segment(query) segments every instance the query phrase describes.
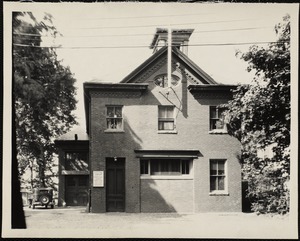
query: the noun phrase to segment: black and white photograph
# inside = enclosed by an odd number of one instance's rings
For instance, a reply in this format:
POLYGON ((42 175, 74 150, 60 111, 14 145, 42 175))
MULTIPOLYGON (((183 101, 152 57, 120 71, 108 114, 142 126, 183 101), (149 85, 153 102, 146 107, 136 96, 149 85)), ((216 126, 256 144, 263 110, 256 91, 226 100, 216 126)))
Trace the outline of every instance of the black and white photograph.
POLYGON ((2 238, 205 238, 298 239, 298 105, 299 3, 226 3, 222 1, 190 3, 186 2, 56 2, 5 2, 3 4, 4 73, 3 78, 3 113, 2 238))

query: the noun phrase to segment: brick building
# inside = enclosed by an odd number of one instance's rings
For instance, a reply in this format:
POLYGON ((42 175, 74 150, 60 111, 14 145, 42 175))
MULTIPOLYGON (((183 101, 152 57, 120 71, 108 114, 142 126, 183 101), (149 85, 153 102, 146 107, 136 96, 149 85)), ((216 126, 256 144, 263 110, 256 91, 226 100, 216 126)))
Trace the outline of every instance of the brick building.
POLYGON ((76 141, 73 134, 70 138, 62 138, 56 142, 60 149, 60 170, 59 205, 64 202, 68 205, 85 205, 87 201, 87 189, 91 189, 91 212, 119 211, 132 212, 190 212, 241 211, 241 184, 240 143, 234 138, 227 134, 222 111, 218 106, 231 98, 231 90, 234 86, 218 84, 200 68, 187 57, 187 44, 193 29, 173 30, 172 36, 171 81, 167 77, 167 30, 158 28, 151 45, 154 54, 119 83, 84 82, 84 96, 86 116, 86 134, 77 135, 76 141))

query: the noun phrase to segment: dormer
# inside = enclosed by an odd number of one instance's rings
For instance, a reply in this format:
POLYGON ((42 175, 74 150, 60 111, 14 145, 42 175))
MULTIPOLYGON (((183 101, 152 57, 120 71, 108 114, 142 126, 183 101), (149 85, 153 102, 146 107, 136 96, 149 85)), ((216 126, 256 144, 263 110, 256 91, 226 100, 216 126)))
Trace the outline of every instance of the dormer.
MULTIPOLYGON (((176 47, 186 55, 188 55, 188 42, 190 37, 194 30, 195 29, 172 29, 172 46, 176 47)), ((167 46, 168 40, 168 29, 164 28, 157 28, 152 42, 149 49, 153 49, 153 53, 157 52, 161 47, 166 46, 167 46)))

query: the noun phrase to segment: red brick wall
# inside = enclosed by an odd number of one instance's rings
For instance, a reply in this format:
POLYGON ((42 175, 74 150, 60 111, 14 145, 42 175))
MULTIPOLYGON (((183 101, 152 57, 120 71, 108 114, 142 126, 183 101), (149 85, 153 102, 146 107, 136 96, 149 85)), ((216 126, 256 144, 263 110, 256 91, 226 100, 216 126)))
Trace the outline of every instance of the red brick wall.
MULTIPOLYGON (((157 210, 166 210, 159 201, 153 200, 152 207, 149 200, 154 199, 149 195, 151 191, 147 180, 140 180, 140 174, 139 159, 135 157, 134 149, 163 150, 199 150, 202 156, 194 160, 194 180, 153 180, 157 185, 155 191, 160 193, 161 197, 165 197, 171 206, 178 208, 174 211, 194 211, 198 212, 215 211, 241 211, 241 168, 238 158, 240 150, 240 145, 238 141, 226 134, 209 134, 209 106, 223 103, 227 100, 210 97, 199 101, 186 89, 187 82, 174 87, 175 94, 171 89, 167 96, 166 90, 155 86, 152 82, 154 75, 150 75, 148 91, 140 97, 118 96, 107 97, 101 94, 92 94, 90 117, 90 158, 92 170, 105 170, 105 157, 126 157, 126 168, 125 172, 126 180, 126 193, 125 212, 135 212, 157 210), (229 194, 225 196, 209 196, 209 160, 216 158, 226 159, 228 168, 228 188, 229 194), (177 134, 158 134, 158 105, 171 105, 172 102, 177 107, 176 116, 177 134), (123 105, 124 129, 123 133, 106 133, 105 105, 123 105), (182 204, 185 199, 181 199, 180 192, 184 198, 187 194, 190 200, 186 208, 182 204), (171 186, 171 192, 166 194, 167 185, 171 186), (169 198, 174 195, 174 199, 169 198)), ((92 212, 105 212, 105 188, 92 188, 92 212)), ((158 72, 162 73, 166 70, 164 65, 158 72)), ((177 76, 183 76, 178 71, 177 76)))
POLYGON ((141 179, 141 212, 194 212, 194 202, 193 179, 171 179, 141 179))

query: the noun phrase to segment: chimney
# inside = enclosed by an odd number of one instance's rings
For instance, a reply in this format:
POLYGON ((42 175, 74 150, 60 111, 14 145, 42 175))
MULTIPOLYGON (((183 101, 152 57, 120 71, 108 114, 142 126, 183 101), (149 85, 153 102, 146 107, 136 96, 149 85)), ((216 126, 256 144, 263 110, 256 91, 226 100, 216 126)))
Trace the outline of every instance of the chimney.
MULTIPOLYGON (((188 45, 189 39, 194 30, 195 29, 172 29, 172 46, 176 47, 185 54, 188 55, 188 45)), ((168 29, 166 28, 157 28, 152 42, 149 49, 153 49, 153 53, 154 53, 164 46, 167 46, 168 38, 168 29)))

